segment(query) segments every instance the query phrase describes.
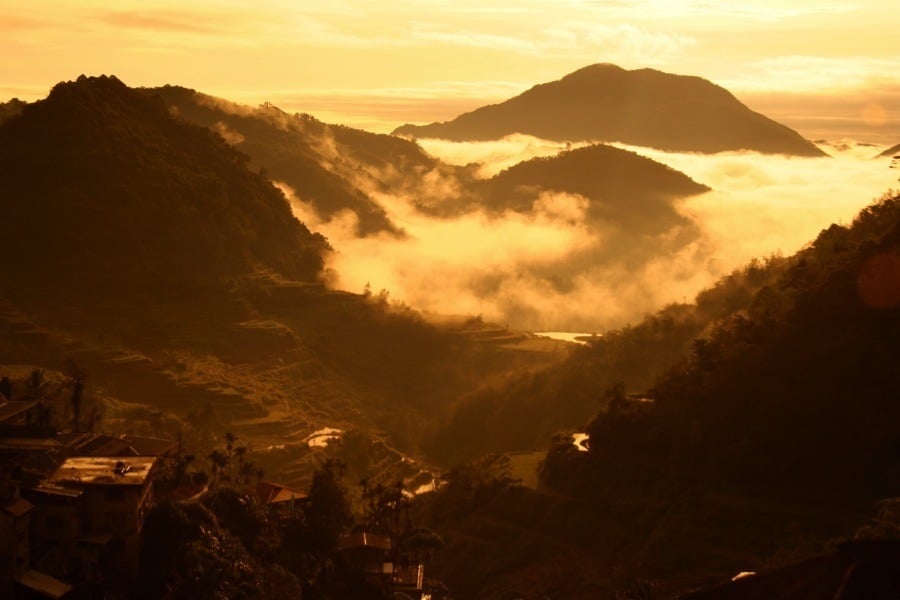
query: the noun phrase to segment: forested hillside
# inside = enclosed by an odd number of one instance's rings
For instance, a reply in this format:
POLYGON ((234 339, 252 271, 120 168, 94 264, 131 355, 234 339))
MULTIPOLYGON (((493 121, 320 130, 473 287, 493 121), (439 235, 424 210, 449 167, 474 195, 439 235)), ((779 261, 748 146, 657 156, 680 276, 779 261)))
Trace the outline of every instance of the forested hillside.
MULTIPOLYGON (((568 434, 557 435, 541 467, 541 485, 536 491, 517 487, 508 476, 514 472, 492 458, 449 473, 447 487, 424 509, 430 524, 449 540, 439 559, 439 573, 453 574, 462 585, 490 589, 485 598, 517 593, 529 598, 557 592, 573 598, 612 597, 627 590, 663 598, 726 580, 737 572, 781 565, 825 551, 852 535, 882 535, 867 523, 879 513, 879 501, 900 496, 900 367, 900 197, 887 196, 863 211, 849 227, 833 225, 796 256, 750 265, 699 296, 696 305, 670 307, 637 326, 616 332, 571 357, 565 365, 494 394, 472 398, 444 434, 485 422, 488 433, 468 454, 536 443, 524 433, 566 424, 559 416, 573 405, 602 407, 586 426, 588 451, 579 451, 568 434), (470 568, 466 557, 474 553, 499 557, 470 568), (502 434, 504 420, 523 437, 489 441, 502 434), (463 497, 470 507, 465 517, 450 516, 463 497), (593 524, 589 530, 571 529, 572 522, 593 524)), ((448 444, 438 449, 448 455, 464 453, 448 444)))

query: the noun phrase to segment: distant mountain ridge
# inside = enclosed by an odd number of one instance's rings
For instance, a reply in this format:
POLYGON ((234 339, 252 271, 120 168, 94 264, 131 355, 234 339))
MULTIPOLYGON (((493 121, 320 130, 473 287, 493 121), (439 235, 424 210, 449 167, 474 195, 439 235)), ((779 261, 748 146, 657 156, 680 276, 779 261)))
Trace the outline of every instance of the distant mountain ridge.
POLYGON ((515 97, 498 104, 485 106, 446 122, 420 126, 407 124, 394 130, 395 135, 437 138, 459 141, 495 140, 517 132, 557 141, 592 141, 619 142, 667 150, 712 153, 726 151, 750 150, 763 153, 805 156, 825 156, 824 152, 793 130, 749 109, 725 89, 699 77, 675 75, 649 69, 627 71, 612 64, 595 64, 576 71, 557 81, 537 85, 515 97))

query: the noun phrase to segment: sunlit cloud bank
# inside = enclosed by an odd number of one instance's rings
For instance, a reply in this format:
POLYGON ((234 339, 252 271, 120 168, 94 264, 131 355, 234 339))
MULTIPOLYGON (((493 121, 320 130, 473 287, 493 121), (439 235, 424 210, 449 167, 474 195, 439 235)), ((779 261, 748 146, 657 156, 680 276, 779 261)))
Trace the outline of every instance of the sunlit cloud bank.
POLYGON ((835 153, 833 158, 791 158, 744 153, 726 153, 709 157, 686 154, 674 154, 644 149, 630 148, 667 164, 712 187, 714 192, 686 200, 681 206, 682 211, 702 224, 706 237, 713 245, 716 260, 731 268, 753 258, 779 251, 787 255, 795 252, 814 239, 820 230, 833 223, 848 224, 862 208, 897 184, 896 172, 889 169, 886 162, 871 159, 882 147, 839 144, 824 149, 835 153))
MULTIPOLYGON (((712 156, 668 153, 638 148, 629 148, 669 165, 712 187, 715 191, 680 202, 679 210, 698 224, 700 234, 687 243, 675 246, 634 267, 604 253, 617 231, 587 223, 584 197, 548 193, 535 201, 532 212, 491 214, 480 210, 449 219, 426 216, 413 209, 413 202, 431 194, 425 182, 408 196, 375 195, 391 217, 410 235, 402 239, 392 236, 357 238, 351 212, 325 223, 316 218, 300 198, 294 200, 299 217, 327 236, 337 250, 329 266, 337 272, 339 287, 360 293, 368 283, 373 291, 386 289, 392 298, 419 309, 448 314, 475 314, 510 327, 538 330, 600 331, 635 321, 667 303, 691 300, 697 292, 749 260, 779 252, 790 254, 801 248, 832 222, 849 223, 857 212, 896 183, 896 171, 889 170, 886 162, 868 158, 881 148, 865 147, 871 155, 850 144, 834 158, 800 159, 744 153, 729 153, 712 156)), ((491 145, 424 141, 430 152, 459 165, 478 159, 491 161, 484 169, 489 174, 512 162, 557 152, 560 145, 519 135, 491 145)), ((679 232, 670 230, 647 242, 660 244, 679 232)))

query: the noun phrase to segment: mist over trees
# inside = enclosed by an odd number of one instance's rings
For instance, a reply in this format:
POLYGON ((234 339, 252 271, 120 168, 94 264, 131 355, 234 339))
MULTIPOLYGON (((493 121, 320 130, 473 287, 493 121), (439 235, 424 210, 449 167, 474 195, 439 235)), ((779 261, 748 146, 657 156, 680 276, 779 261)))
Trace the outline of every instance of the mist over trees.
MULTIPOLYGON (((654 256, 677 252, 698 239, 698 230, 676 201, 708 192, 709 188, 658 162, 603 144, 520 163, 490 178, 442 163, 410 141, 329 125, 267 105, 252 110, 176 87, 134 91, 112 76, 58 84, 45 101, 0 106, 0 167, 6 252, 0 259, 0 366, 16 362, 18 375, 0 378, 0 393, 9 401, 39 402, 29 426, 177 436, 180 455, 158 491, 194 486, 190 500, 167 499, 150 511, 142 536, 141 597, 326 597, 340 534, 362 530, 394 537, 394 552, 424 560, 463 597, 670 597, 746 568, 780 565, 830 549, 835 538, 896 535, 900 377, 900 199, 892 192, 868 207, 849 225, 833 225, 793 256, 771 255, 738 268, 691 301, 671 304, 632 324, 588 338, 584 347, 544 339, 477 316, 424 314, 367 284, 361 294, 330 289, 332 246, 295 217, 277 179, 327 220, 352 211, 360 219, 350 236, 372 243, 409 237, 384 207, 395 200, 420 218, 440 219, 511 217, 527 224, 577 225, 596 246, 564 248, 557 263, 536 261, 529 272, 513 274, 546 302, 575 287, 582 269, 613 261, 631 279, 654 256), (287 512, 274 511, 252 493, 264 474, 309 491, 309 497, 287 512), (324 448, 310 442, 322 430, 341 432, 324 448), (588 436, 581 448, 572 443, 574 431, 588 436)), ((760 117, 748 117, 727 92, 695 78, 664 79, 681 91, 713 97, 716 119, 736 110, 799 154, 814 154, 800 137, 760 117)), ((602 66, 575 73, 555 83, 595 88, 596 76, 634 78, 642 90, 664 74, 602 66)), ((485 293, 498 290, 509 275, 497 267, 472 285, 485 293)), ((510 103, 553 92, 559 87, 548 83, 510 103)), ((350 586, 334 596, 355 597, 350 586)), ((536 256, 551 249, 534 242, 536 256)))

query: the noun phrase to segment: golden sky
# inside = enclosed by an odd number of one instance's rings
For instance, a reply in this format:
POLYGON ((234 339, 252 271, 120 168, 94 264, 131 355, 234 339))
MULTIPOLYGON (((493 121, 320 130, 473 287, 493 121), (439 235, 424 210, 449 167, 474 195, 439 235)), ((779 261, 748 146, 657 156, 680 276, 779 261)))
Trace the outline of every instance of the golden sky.
POLYGON ((591 63, 611 62, 627 68, 651 67, 671 72, 703 76, 731 90, 755 109, 788 119, 814 118, 811 129, 865 124, 869 137, 900 138, 900 45, 900 4, 894 0, 512 0, 349 0, 326 2, 295 0, 116 0, 0 0, 0 98, 42 98, 54 83, 84 74, 115 74, 131 86, 175 83, 250 104, 268 100, 288 110, 308 112, 325 119, 386 131, 406 121, 444 120, 489 101, 497 101, 591 63))

